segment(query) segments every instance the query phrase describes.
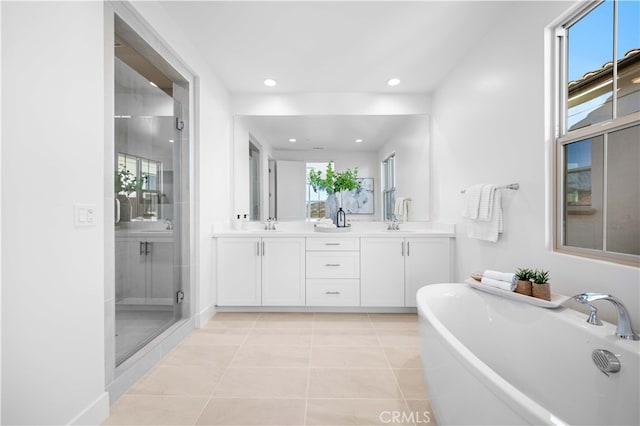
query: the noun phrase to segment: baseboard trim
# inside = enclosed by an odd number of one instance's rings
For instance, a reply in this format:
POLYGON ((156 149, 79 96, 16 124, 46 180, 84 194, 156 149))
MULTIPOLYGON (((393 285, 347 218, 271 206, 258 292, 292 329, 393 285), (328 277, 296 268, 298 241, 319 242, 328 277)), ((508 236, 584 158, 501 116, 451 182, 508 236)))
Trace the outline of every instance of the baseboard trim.
POLYGON ((237 307, 233 306, 216 306, 214 312, 284 312, 307 313, 417 313, 417 307, 283 307, 253 306, 237 307))
POLYGON ((108 418, 110 410, 109 399, 109 392, 104 392, 78 415, 68 423, 70 425, 77 426, 96 425, 100 425, 108 418))
POLYGON ((200 328, 214 316, 216 312, 216 307, 213 303, 200 312, 198 315, 198 323, 196 324, 196 328, 200 328))

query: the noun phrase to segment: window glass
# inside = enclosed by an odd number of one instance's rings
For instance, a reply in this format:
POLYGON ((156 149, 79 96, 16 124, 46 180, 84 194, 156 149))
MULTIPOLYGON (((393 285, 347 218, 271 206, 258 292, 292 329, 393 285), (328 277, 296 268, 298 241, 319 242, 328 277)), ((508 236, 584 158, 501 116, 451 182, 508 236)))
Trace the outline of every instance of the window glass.
POLYGON ((631 113, 640 111, 640 1, 623 1, 618 3, 618 25, 617 52, 616 56, 618 61, 618 116, 623 116, 631 113))
POLYGON ((567 65, 568 93, 567 130, 573 130, 612 119, 613 70, 612 65, 613 57, 614 17, 612 0, 604 2, 567 29, 567 65))
POLYGON ((395 174, 395 153, 382 162, 382 176, 383 180, 382 184, 383 196, 383 220, 394 220, 395 199, 396 197, 395 193, 396 189, 395 174))
POLYGON ((329 162, 306 162, 306 174, 307 178, 306 189, 306 204, 307 218, 325 218, 325 202, 328 196, 325 190, 319 189, 316 193, 309 183, 309 171, 316 170, 320 171, 323 178, 326 176, 326 169, 329 162))
POLYGON ((565 185, 565 239, 565 245, 569 246, 603 250, 603 225, 603 168, 604 136, 598 136, 565 145, 565 175, 564 179, 565 185))
POLYGON ((608 135, 607 148, 607 186, 606 245, 607 251, 629 254, 640 255, 640 126, 636 125, 632 127, 613 132, 608 135))

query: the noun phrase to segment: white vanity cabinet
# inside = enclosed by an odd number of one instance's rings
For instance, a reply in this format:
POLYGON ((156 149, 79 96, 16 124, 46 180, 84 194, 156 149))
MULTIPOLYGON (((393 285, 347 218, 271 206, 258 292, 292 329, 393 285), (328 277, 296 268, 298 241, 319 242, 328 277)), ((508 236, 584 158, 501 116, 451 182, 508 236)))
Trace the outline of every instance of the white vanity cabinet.
POLYGON ((405 239, 405 306, 410 307, 416 307, 416 294, 419 288, 429 284, 442 283, 451 282, 453 277, 452 252, 451 238, 423 238, 411 237, 405 239))
POLYGON ((116 291, 117 303, 121 304, 142 305, 172 305, 174 298, 173 280, 174 276, 173 259, 173 238, 139 235, 132 236, 124 234, 116 237, 115 241, 117 264, 122 266, 116 271, 116 291))
POLYGON ((366 307, 416 307, 415 294, 419 288, 428 284, 451 281, 451 238, 427 237, 362 237, 361 242, 361 306, 366 307))
POLYGON ((306 261, 307 269, 306 276, 307 298, 306 302, 307 306, 334 306, 339 307, 360 305, 359 295, 360 275, 360 240, 356 237, 338 237, 332 238, 314 237, 307 238, 306 251, 306 261))
POLYGON ((305 306, 305 238, 251 237, 218 237, 217 254, 218 277, 217 296, 217 305, 222 306, 305 306))
POLYGON ((361 305, 367 307, 403 307, 405 302, 404 291, 405 238, 387 237, 367 237, 361 239, 361 305))

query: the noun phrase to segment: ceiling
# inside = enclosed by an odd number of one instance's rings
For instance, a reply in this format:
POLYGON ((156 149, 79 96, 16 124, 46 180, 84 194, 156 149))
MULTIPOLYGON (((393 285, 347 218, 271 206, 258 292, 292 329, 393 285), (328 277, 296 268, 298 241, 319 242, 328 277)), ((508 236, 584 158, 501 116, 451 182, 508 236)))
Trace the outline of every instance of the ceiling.
POLYGON ((404 127, 410 125, 412 121, 425 116, 396 115, 392 116, 350 115, 317 115, 315 116, 246 116, 236 117, 259 141, 266 140, 275 150, 311 150, 316 149, 350 151, 376 151, 389 141, 390 137, 404 127), (297 139, 295 143, 289 142, 291 138, 297 139), (362 143, 355 143, 356 139, 361 139, 362 143))
POLYGON ((363 92, 394 93, 430 93, 482 35, 501 18, 510 2, 460 1, 373 1, 288 1, 282 2, 260 1, 161 1, 162 5, 180 30, 203 56, 231 93, 363 92), (392 76, 402 80, 398 86, 390 87, 386 83, 392 76), (279 83, 274 87, 267 87, 262 82, 267 78, 273 78, 279 83))

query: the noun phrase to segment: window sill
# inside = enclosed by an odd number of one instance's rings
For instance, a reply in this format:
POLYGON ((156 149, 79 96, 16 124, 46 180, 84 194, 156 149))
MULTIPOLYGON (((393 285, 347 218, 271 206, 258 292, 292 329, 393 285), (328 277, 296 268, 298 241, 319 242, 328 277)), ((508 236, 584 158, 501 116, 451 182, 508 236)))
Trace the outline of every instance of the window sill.
POLYGON ((596 214, 598 210, 593 208, 589 206, 568 206, 567 210, 567 214, 570 215, 592 215, 596 214))

